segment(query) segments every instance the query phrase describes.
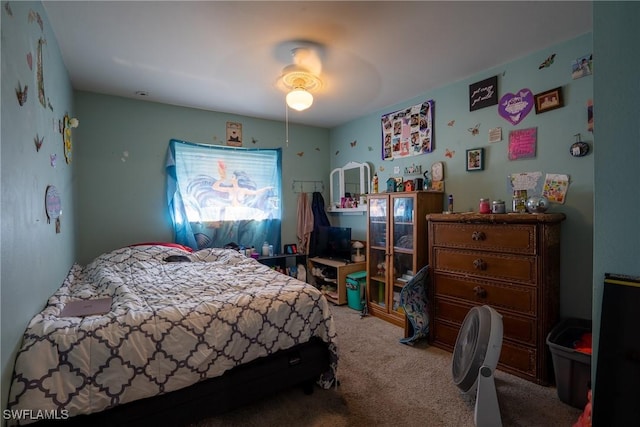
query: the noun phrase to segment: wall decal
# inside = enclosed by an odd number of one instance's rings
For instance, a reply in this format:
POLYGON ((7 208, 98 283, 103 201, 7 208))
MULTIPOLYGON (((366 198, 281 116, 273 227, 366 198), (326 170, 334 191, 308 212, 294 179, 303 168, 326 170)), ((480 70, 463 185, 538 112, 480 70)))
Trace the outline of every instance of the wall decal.
POLYGON ((302 157, 304 154, 304 152, 300 152, 296 153, 299 157, 302 157))
POLYGON ((33 56, 31 52, 28 52, 26 56, 27 60, 27 63, 30 71, 31 70, 33 69, 33 56))
POLYGON ((472 128, 468 128, 468 131, 474 136, 478 135, 479 131, 480 123, 478 123, 472 128))
POLYGON ((455 120, 452 120, 447 123, 447 124, 449 127, 453 127, 455 123, 455 120))
POLYGON ((350 145, 352 148, 356 146, 357 142, 357 140, 355 140, 351 142, 350 145))
POLYGON ((455 154, 455 150, 452 151, 448 149, 446 149, 445 152, 445 157, 452 158, 455 154))
POLYGON ((13 13, 9 2, 6 2, 5 5, 5 10, 9 16, 13 17, 13 13))
POLYGON ((338 149, 335 153, 336 157, 338 155, 340 151, 338 149))
POLYGON ((41 139, 37 133, 35 139, 34 137, 34 142, 36 147, 36 151, 39 152, 44 140, 44 135, 41 139))
POLYGON ((256 144, 258 141, 256 138, 252 137, 252 141, 250 141, 254 144, 256 144))
POLYGON ((56 167, 57 163, 57 154, 50 154, 50 166, 54 168, 56 167))
POLYGON ((520 89, 517 94, 509 93, 505 94, 500 100, 498 110, 499 115, 503 117, 513 125, 517 125, 519 123, 529 114, 533 107, 533 93, 528 89, 520 89))
POLYGON ((27 99, 28 87, 26 84, 23 89, 20 82, 19 81, 17 90, 16 91, 17 98, 20 106, 22 106, 26 103, 27 99))
POLYGON ((42 32, 43 30, 43 21, 39 13, 34 11, 30 9, 28 16, 28 22, 30 23, 37 22, 42 32))
POLYGON ((509 160, 516 160, 526 158, 533 158, 536 156, 537 134, 537 128, 531 128, 511 131, 509 135, 508 156, 509 160))
POLYGON ((320 148, 318 147, 315 148, 316 151, 320 151, 320 148))
POLYGON ((550 67, 553 63, 556 55, 555 53, 551 55, 540 64, 538 68, 539 70, 541 69, 550 67))
POLYGON ((428 153, 433 151, 434 147, 433 117, 434 101, 430 100, 407 108, 383 115, 381 119, 382 133, 382 160, 389 160, 428 153))
POLYGON ((38 93, 38 97, 40 102, 42 106, 46 108, 46 102, 44 82, 43 60, 42 49, 43 51, 43 46, 47 42, 42 38, 38 39, 37 56, 37 75, 38 93))
POLYGON ((498 104, 497 76, 492 77, 479 82, 469 85, 469 111, 472 111, 498 104))
POLYGON ((373 147, 369 146, 368 147, 368 151, 373 151, 373 147))

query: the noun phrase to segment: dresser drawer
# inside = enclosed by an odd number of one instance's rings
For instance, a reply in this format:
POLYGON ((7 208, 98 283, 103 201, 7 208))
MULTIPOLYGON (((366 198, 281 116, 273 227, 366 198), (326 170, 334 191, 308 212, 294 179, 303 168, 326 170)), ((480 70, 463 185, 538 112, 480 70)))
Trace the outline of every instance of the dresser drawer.
MULTIPOLYGON (((535 347, 531 347, 523 346, 505 339, 503 340, 500 357, 498 365, 498 369, 535 381, 538 375, 536 366, 537 352, 535 347)), ((459 326, 440 321, 435 323, 434 332, 433 345, 446 350, 453 351, 456 343, 459 326)))
MULTIPOLYGON (((500 313, 503 317, 503 331, 504 337, 528 345, 535 345, 537 342, 536 328, 537 324, 535 319, 523 317, 506 312, 499 307, 491 304, 486 305, 490 305, 500 313)), ((452 301, 442 298, 436 298, 435 309, 436 324, 440 321, 444 321, 458 325, 461 325, 466 315, 474 304, 468 304, 452 301)))
POLYGON ((434 223, 431 230, 434 246, 439 246, 464 249, 476 249, 485 251, 506 252, 524 254, 536 254, 536 240, 535 225, 464 223, 434 223))
POLYGON ((535 285, 537 276, 536 271, 536 257, 493 253, 489 252, 465 251, 442 248, 434 248, 432 261, 435 271, 475 276, 506 281, 513 281, 525 284, 535 285))

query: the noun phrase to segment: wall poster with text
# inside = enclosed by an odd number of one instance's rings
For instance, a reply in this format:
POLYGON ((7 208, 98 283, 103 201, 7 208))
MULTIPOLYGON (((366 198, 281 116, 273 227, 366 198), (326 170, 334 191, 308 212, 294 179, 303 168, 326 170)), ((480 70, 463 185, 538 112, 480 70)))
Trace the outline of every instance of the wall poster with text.
POLYGON ((382 133, 382 160, 389 160, 428 153, 433 151, 434 145, 433 113, 434 105, 434 101, 430 100, 395 112, 383 115, 381 119, 382 133))

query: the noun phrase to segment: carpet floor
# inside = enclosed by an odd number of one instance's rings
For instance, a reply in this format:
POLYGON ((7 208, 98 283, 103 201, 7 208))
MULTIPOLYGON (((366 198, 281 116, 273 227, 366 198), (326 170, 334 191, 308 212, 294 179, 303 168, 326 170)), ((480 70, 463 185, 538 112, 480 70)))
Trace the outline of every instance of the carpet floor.
MULTIPOLYGON (((382 320, 369 316, 362 318, 360 313, 345 306, 331 306, 338 333, 339 363, 338 374, 340 385, 330 390, 316 389, 312 395, 306 395, 298 388, 287 390, 245 407, 197 423, 193 427, 223 427, 302 426, 319 427, 424 426, 445 427, 474 426, 474 398, 460 393, 451 378, 451 353, 430 346, 424 341, 411 346, 399 343, 403 330, 382 320)), ((495 380, 503 426, 541 427, 572 426, 577 420, 581 411, 559 401, 556 388, 540 386, 497 370, 495 380)))

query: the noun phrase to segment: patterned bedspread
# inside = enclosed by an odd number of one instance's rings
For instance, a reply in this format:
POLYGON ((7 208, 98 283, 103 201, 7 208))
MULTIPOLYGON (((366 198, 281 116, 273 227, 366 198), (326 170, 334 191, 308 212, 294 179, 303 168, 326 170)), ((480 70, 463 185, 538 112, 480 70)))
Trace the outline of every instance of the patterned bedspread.
POLYGON ((332 356, 332 370, 319 381, 325 388, 331 385, 337 364, 336 333, 327 300, 312 286, 277 272, 233 250, 206 249, 191 253, 174 248, 152 245, 123 248, 101 255, 84 268, 74 265, 63 285, 49 300, 43 311, 34 317, 28 326, 16 362, 9 400, 9 410, 62 411, 70 416, 100 411, 119 404, 180 389, 206 378, 215 377, 236 366, 307 341, 315 336, 328 343, 332 356), (90 299, 107 296, 114 298, 108 314, 82 317, 59 317, 67 301, 75 299, 90 299), (165 262, 169 255, 187 255, 192 262, 165 262))

